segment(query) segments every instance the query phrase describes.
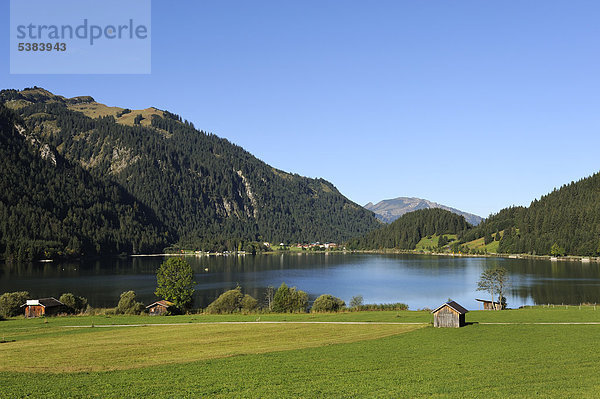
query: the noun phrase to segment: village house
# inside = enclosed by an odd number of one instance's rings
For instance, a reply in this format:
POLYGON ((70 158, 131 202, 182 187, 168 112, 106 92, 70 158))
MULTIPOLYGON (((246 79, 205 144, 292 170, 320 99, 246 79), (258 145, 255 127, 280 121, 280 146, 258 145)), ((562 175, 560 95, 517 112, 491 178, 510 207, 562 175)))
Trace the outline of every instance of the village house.
POLYGON ((27 300, 25 304, 20 306, 25 308, 25 317, 30 318, 36 317, 57 315, 58 314, 67 312, 67 307, 61 302, 56 299, 51 297, 52 298, 43 298, 35 300, 27 300))
POLYGON ((450 301, 443 304, 431 312, 434 316, 434 327, 449 327, 456 328, 461 327, 466 325, 465 318, 465 314, 469 311, 463 307, 459 304, 454 301, 450 301))

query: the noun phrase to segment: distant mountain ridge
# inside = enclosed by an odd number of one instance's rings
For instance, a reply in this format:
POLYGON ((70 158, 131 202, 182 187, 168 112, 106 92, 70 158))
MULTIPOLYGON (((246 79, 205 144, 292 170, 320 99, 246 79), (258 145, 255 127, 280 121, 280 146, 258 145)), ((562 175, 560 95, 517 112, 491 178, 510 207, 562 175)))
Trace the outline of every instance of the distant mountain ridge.
POLYGON ((465 217, 466 221, 475 226, 479 224, 483 219, 482 217, 434 202, 424 199, 412 197, 399 197, 392 199, 383 200, 375 204, 369 202, 363 207, 374 212, 377 218, 387 223, 391 223, 405 214, 414 211, 424 209, 442 209, 465 217))

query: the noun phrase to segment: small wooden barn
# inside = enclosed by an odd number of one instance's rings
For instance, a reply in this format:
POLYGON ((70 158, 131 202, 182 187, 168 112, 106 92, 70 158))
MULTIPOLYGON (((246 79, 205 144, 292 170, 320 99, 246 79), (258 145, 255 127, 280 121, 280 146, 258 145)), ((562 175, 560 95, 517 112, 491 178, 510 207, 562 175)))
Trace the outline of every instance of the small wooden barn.
POLYGON ((160 301, 155 302, 147 306, 146 307, 150 315, 164 315, 175 310, 174 305, 172 302, 164 300, 160 300, 160 301))
POLYGON ((56 299, 51 297, 52 298, 43 298, 35 300, 29 300, 23 305, 21 306, 25 308, 25 317, 30 318, 36 317, 57 315, 58 314, 67 312, 67 307, 61 302, 56 299))
POLYGON ((434 316, 434 327, 451 327, 456 328, 461 327, 466 325, 465 318, 465 314, 469 311, 463 307, 459 304, 454 301, 451 301, 443 304, 431 312, 434 316))
POLYGON ((494 310, 501 309, 501 304, 498 302, 493 301, 489 300, 480 299, 476 299, 476 301, 482 302, 484 310, 494 310))

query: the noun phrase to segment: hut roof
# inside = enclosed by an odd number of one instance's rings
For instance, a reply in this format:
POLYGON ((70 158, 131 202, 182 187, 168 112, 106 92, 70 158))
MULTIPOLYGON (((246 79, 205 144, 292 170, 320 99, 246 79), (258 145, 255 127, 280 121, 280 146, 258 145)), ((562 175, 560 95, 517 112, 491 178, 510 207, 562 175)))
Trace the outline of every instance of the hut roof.
POLYGON ((24 304, 21 306, 42 306, 45 308, 47 308, 59 306, 64 306, 64 304, 58 300, 52 297, 48 298, 43 298, 35 300, 29 300, 24 304))
POLYGON ((468 312, 468 310, 463 307, 459 304, 454 301, 450 301, 443 304, 431 312, 431 313, 435 313, 445 306, 448 306, 456 311, 460 314, 464 314, 468 312))
POLYGON ((175 304, 171 302, 166 300, 159 300, 161 301, 157 301, 145 307, 148 308, 146 309, 156 306, 162 306, 166 308, 170 307, 174 305, 175 304))
POLYGON ((499 302, 495 301, 481 299, 477 299, 475 300, 481 302, 485 303, 489 303, 500 304, 499 302))

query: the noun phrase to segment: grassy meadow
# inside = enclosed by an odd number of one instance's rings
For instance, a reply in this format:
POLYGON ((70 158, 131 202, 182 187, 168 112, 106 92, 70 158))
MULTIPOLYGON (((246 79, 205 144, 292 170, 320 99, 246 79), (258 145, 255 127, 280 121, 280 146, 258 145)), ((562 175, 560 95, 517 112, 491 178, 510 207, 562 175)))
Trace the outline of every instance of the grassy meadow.
MULTIPOLYGON (((438 245, 440 236, 435 234, 431 236, 424 237, 416 244, 415 251, 421 251, 425 250, 438 248, 438 245)), ((455 234, 443 234, 449 241, 456 240, 458 236, 455 234)))
POLYGON ((242 397, 479 397, 598 397, 600 393, 600 354, 595 348, 600 337, 600 324, 528 324, 533 323, 600 323, 600 308, 555 306, 501 311, 474 311, 467 314, 468 326, 458 329, 436 329, 431 326, 432 316, 427 312, 352 312, 333 314, 231 315, 220 316, 194 315, 164 317, 136 316, 78 316, 28 320, 17 318, 0 322, 0 397, 8 397, 242 397), (358 322, 363 324, 328 324, 324 322, 358 322), (292 323, 275 324, 268 321, 292 323))

